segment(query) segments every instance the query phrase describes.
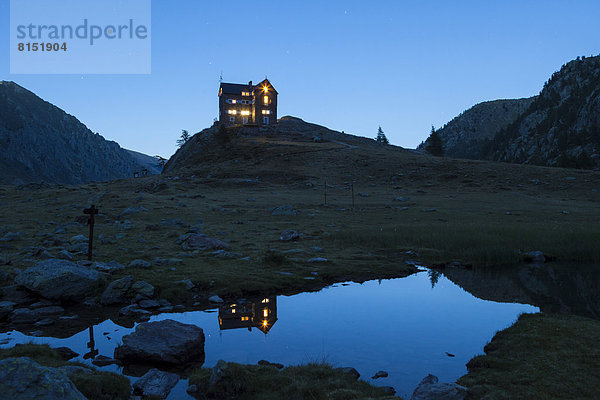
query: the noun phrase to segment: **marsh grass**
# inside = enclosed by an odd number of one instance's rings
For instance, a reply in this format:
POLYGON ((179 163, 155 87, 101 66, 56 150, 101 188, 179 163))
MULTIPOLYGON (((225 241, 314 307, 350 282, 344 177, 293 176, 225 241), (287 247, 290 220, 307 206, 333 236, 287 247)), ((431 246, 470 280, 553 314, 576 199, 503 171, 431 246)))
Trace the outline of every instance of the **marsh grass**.
POLYGON ((475 357, 467 365, 469 373, 457 381, 470 389, 470 398, 483 399, 597 399, 600 392, 600 350, 597 345, 597 341, 600 336, 600 321, 575 316, 540 314, 523 314, 514 325, 496 334, 492 340, 484 349, 487 354, 475 357))
POLYGON ((523 260, 523 253, 536 250, 555 257, 562 262, 600 262, 600 244, 598 227, 592 223, 582 223, 570 225, 559 225, 541 222, 526 224, 519 223, 487 224, 483 221, 455 222, 453 225, 434 223, 426 225, 418 224, 401 224, 395 228, 388 227, 381 229, 353 229, 332 235, 331 240, 347 246, 355 246, 393 250, 416 250, 422 261, 436 263, 456 260, 481 266, 515 265, 523 260))
MULTIPOLYGON (((374 399, 400 399, 387 395, 383 389, 369 385, 366 381, 356 380, 348 374, 323 363, 310 363, 299 366, 290 366, 280 371, 271 366, 245 365, 233 363, 228 363, 227 372, 223 379, 222 384, 216 388, 221 394, 226 393, 233 398, 242 400, 249 399, 276 400, 284 399, 289 400, 302 400, 309 399, 319 400, 374 399)), ((204 368, 195 371, 190 377, 190 384, 195 384, 200 388, 200 392, 210 391, 208 383, 211 375, 211 369, 204 368)))
MULTIPOLYGON (((90 369, 90 373, 73 373, 68 376, 81 393, 89 400, 124 400, 129 399, 131 391, 130 381, 125 377, 118 374, 90 369)), ((65 361, 56 350, 47 345, 41 345, 29 343, 20 345, 7 349, 0 349, 0 359, 24 357, 28 357, 41 365, 54 368, 68 365, 85 366, 84 364, 65 361)))

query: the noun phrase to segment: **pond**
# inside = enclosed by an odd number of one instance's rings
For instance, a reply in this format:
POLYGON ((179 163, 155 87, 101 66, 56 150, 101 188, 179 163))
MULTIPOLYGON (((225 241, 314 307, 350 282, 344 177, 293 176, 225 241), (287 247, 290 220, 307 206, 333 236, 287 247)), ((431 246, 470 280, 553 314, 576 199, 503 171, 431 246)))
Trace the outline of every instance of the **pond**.
MULTIPOLYGON (((206 355, 205 366, 214 366, 219 359, 252 364, 262 359, 287 365, 324 360, 336 366, 352 366, 360 372, 361 378, 367 380, 379 370, 388 371, 389 377, 371 381, 376 385, 393 386, 401 397, 408 398, 421 379, 430 373, 438 376, 441 381, 454 381, 467 372, 465 365, 474 355, 482 353, 483 347, 497 331, 510 326, 522 312, 539 312, 537 307, 525 304, 488 301, 475 297, 444 276, 426 270, 405 278, 388 280, 336 284, 320 291, 288 296, 271 297, 241 304, 226 305, 212 310, 154 315, 150 321, 169 319, 197 325, 204 330, 206 337, 205 349, 206 355)), ((91 349, 111 358, 115 347, 131 330, 107 320, 68 338, 33 337, 14 331, 0 335, 1 347, 10 347, 23 342, 47 343, 54 347, 65 346, 80 354, 79 361, 91 349), (90 346, 90 331, 93 331, 93 341, 90 346)), ((171 399, 187 398, 185 381, 181 381, 170 395, 171 399)), ((109 366, 101 369, 118 372, 119 366, 109 366)))

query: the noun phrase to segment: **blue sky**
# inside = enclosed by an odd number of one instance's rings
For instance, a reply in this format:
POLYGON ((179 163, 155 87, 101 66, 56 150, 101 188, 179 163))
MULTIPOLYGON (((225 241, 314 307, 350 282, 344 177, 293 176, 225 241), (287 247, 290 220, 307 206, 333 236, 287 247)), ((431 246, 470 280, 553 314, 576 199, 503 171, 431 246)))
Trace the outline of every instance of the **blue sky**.
POLYGON ((217 94, 219 75, 229 82, 259 81, 267 75, 279 92, 279 115, 294 115, 309 121, 362 136, 374 137, 380 124, 392 143, 406 147, 414 147, 427 137, 432 125, 441 126, 466 109, 479 102, 493 99, 526 97, 537 94, 550 75, 566 62, 581 55, 600 54, 600 32, 597 22, 600 6, 598 1, 416 1, 240 1, 152 0, 152 73, 148 75, 11 75, 9 67, 9 0, 0 0, 0 80, 13 80, 78 118, 91 129, 127 148, 168 157, 176 150, 175 141, 183 128, 194 133, 210 125, 217 114, 217 94))

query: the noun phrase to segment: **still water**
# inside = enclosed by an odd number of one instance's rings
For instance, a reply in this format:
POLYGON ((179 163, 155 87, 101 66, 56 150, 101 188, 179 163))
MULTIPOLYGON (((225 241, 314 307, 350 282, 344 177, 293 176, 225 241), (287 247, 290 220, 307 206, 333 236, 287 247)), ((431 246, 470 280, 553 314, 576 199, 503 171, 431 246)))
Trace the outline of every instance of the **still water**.
MULTIPOLYGON (((206 355, 205 366, 214 366, 219 359, 252 364, 262 359, 287 365, 324 360, 336 366, 352 366, 360 372, 361 378, 367 380, 379 370, 388 371, 389 377, 371 381, 377 385, 394 387, 400 396, 408 398, 420 380, 430 373, 438 376, 441 381, 454 381, 466 373, 465 363, 475 355, 482 353, 483 347, 497 331, 510 326, 522 312, 539 312, 537 307, 524 304, 487 301, 475 297, 443 276, 438 276, 436 281, 425 271, 405 278, 389 280, 337 284, 317 292, 261 299, 241 305, 227 305, 212 310, 155 315, 150 321, 172 319, 201 327, 206 335, 205 349, 206 355)), ((90 331, 85 330, 69 338, 31 337, 15 331, 0 335, 0 339, 11 339, 0 347, 10 347, 23 342, 47 343, 54 347, 65 346, 82 355, 89 353, 90 331)), ((94 338, 93 345, 100 355, 112 357, 114 348, 131 329, 122 327, 109 320, 92 327, 94 338)), ((171 393, 170 399, 186 398, 186 381, 181 381, 171 393)), ((110 366, 101 369, 117 371, 118 367, 110 366)))

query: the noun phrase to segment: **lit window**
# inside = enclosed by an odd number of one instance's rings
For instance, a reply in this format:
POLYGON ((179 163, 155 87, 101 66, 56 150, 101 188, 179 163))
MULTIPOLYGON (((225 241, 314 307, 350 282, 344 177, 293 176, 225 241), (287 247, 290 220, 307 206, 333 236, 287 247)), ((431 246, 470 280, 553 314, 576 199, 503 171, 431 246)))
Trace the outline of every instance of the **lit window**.
POLYGON ((267 298, 265 299, 264 300, 263 298, 262 303, 269 303, 269 299, 267 298))
POLYGON ((243 317, 241 317, 241 321, 248 321, 249 319, 249 317, 245 316, 243 317))
POLYGON ((262 114, 265 115, 269 115, 271 114, 271 110, 262 110, 262 114))
POLYGON ((229 111, 228 109, 228 114, 232 115, 236 115, 237 113, 237 111, 235 110, 230 109, 229 111))
POLYGON ((268 317, 269 312, 267 308, 266 307, 263 311, 263 317, 268 317))
POLYGON ((228 99, 227 98, 226 103, 231 104, 235 104, 239 102, 235 99, 228 99))
POLYGON ((262 325, 264 326, 262 327, 266 327, 268 326, 268 322, 267 320, 263 320, 262 325))
POLYGON ((250 92, 244 91, 242 92, 242 96, 250 96, 251 94, 250 92))
POLYGON ((248 116, 250 115, 250 111, 246 110, 242 110, 241 113, 242 116, 248 116))
POLYGON ((269 98, 268 96, 264 96, 263 99, 263 103, 266 105, 270 104, 269 103, 269 98))
POLYGON ((268 86, 264 86, 263 89, 266 94, 268 91, 268 86))
POLYGON ((236 309, 234 307, 232 310, 231 308, 231 313, 234 314, 236 313, 236 309))

